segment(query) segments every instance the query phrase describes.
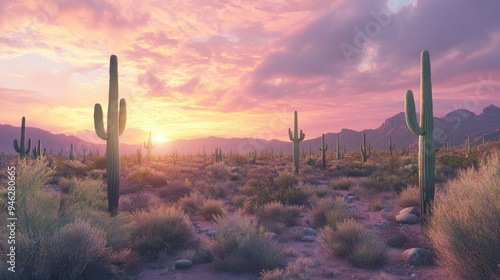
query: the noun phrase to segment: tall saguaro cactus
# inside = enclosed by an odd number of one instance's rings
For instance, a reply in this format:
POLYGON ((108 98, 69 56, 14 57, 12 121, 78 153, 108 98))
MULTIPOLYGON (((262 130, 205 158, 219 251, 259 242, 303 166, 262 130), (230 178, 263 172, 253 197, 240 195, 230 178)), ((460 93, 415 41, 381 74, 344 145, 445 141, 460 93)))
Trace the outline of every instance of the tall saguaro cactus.
POLYGON ((325 145, 324 136, 324 134, 322 134, 322 141, 321 145, 322 147, 318 149, 322 152, 322 169, 326 169, 326 152, 328 148, 328 144, 325 145))
POLYGON ((26 157, 29 153, 31 146, 31 139, 28 139, 28 142, 27 147, 25 147, 26 143, 25 138, 26 140, 25 125, 25 118, 23 115, 22 119, 21 132, 21 136, 19 146, 16 138, 13 142, 16 152, 20 154, 20 158, 22 159, 26 157))
POLYGON ((125 130, 127 112, 126 111, 126 101, 122 98, 118 105, 118 64, 116 55, 110 57, 109 99, 108 103, 107 126, 107 130, 104 129, 102 106, 96 102, 94 109, 94 124, 96 133, 101 139, 106 140, 106 161, 107 183, 108 205, 108 210, 114 217, 117 213, 119 202, 120 164, 119 141, 119 137, 125 130))
POLYGON ((393 151, 395 147, 395 146, 392 145, 392 137, 390 134, 389 139, 389 145, 388 147, 389 151, 389 155, 391 156, 393 155, 393 151))
POLYGON ((147 148, 147 157, 148 161, 151 161, 151 150, 156 146, 152 143, 152 139, 151 132, 150 130, 149 135, 147 142, 144 142, 144 146, 146 150, 147 148))
POLYGON ((405 98, 405 113, 407 126, 411 132, 419 137, 418 171, 419 177, 419 186, 421 194, 421 224, 426 225, 431 213, 431 207, 434 199, 435 187, 435 144, 433 134, 434 125, 433 120, 432 90, 431 79, 431 72, 430 59, 428 51, 421 52, 421 60, 420 107, 420 126, 417 122, 415 104, 412 90, 407 90, 405 98))
POLYGON ((291 130, 289 127, 289 137, 290 139, 293 143, 294 156, 293 160, 294 160, 295 173, 298 173, 299 169, 299 158, 300 152, 299 143, 304 140, 305 136, 301 129, 299 134, 298 127, 298 118, 297 111, 295 111, 294 114, 294 128, 293 135, 291 130))
POLYGON ((363 135, 361 145, 361 150, 362 160, 363 162, 367 162, 367 160, 370 156, 371 144, 369 143, 367 148, 366 141, 366 135, 364 132, 363 135))
POLYGON ((344 155, 340 150, 340 133, 337 133, 337 145, 336 149, 337 159, 338 160, 342 159, 344 156, 344 155))

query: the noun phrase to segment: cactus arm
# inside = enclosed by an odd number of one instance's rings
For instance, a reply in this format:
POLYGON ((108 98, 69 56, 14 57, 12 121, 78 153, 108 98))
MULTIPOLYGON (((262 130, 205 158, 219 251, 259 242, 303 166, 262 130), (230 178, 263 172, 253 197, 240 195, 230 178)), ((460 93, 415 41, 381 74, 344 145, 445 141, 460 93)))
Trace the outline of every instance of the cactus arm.
POLYGON ((298 142, 302 142, 304 140, 305 136, 305 135, 302 131, 301 129, 300 131, 300 137, 298 138, 298 142))
POLYGON ((15 150, 17 153, 21 153, 21 150, 18 144, 17 139, 14 139, 14 142, 13 142, 15 150))
POLYGON ((289 137, 291 142, 292 141, 293 143, 294 140, 292 132, 290 128, 289 127, 289 132, 288 130, 289 133, 289 137))
POLYGON ((424 135, 424 130, 418 125, 416 115, 415 104, 414 100, 413 93, 410 89, 406 92, 405 99, 405 112, 406 122, 408 127, 410 131, 416 135, 424 135))
POLYGON ((126 101, 123 97, 120 101, 119 120, 119 135, 122 135, 125 129, 127 117, 126 101))
POLYGON ((26 152, 28 155, 31 147, 32 142, 31 139, 28 139, 28 143, 26 151, 26 152))
POLYGON ((94 125, 97 136, 103 140, 107 140, 108 139, 108 135, 105 130, 104 128, 103 119, 103 113, 101 105, 98 103, 96 103, 94 109, 94 125))

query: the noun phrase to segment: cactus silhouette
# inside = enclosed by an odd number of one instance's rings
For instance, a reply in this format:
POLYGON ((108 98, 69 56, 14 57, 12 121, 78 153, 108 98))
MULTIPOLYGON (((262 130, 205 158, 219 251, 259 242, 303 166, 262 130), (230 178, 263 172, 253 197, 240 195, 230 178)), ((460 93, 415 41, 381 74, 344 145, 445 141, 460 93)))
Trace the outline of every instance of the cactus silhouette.
POLYGON ((392 143, 392 137, 390 134, 389 139, 389 155, 391 156, 393 155, 393 151, 395 148, 395 147, 392 143))
POLYGON ((144 142, 144 146, 146 150, 147 148, 147 157, 148 161, 151 161, 152 152, 151 154, 152 148, 156 147, 155 146, 152 142, 152 137, 151 132, 150 130, 149 135, 147 142, 144 142))
POLYGON ((74 160, 74 152, 73 145, 71 142, 69 154, 69 158, 70 160, 74 160))
POLYGON ((25 138, 26 140, 25 125, 25 118, 23 115, 22 119, 21 132, 21 136, 19 146, 16 138, 13 142, 14 146, 14 147, 17 153, 19 153, 21 159, 25 158, 29 153, 31 146, 31 139, 28 140, 27 148, 26 146, 25 148, 26 143, 25 138))
POLYGON ((413 134, 418 135, 419 141, 418 163, 419 185, 421 196, 421 225, 426 225, 431 213, 431 207, 434 199, 435 187, 435 144, 433 134, 434 127, 433 116, 432 94, 431 73, 430 59, 428 51, 421 52, 421 63, 420 106, 420 126, 417 122, 414 98, 412 90, 407 90, 405 98, 405 115, 408 128, 413 134))
POLYGON ((35 158, 41 158, 41 157, 46 155, 46 148, 43 148, 43 152, 41 152, 41 140, 38 140, 37 144, 38 145, 34 147, 32 151, 35 158))
POLYGON ((366 136, 364 132, 363 135, 361 145, 361 150, 362 160, 363 162, 367 162, 367 160, 370 156, 371 144, 369 143, 367 148, 366 141, 366 136))
POLYGON ((336 148, 337 160, 339 160, 343 158, 344 158, 344 152, 343 154, 340 150, 340 133, 337 133, 337 146, 336 148))
POLYGON ((324 136, 324 134, 322 134, 322 141, 321 145, 322 147, 318 149, 322 152, 322 169, 326 169, 326 152, 328 148, 328 144, 325 145, 324 136))
POLYGON ((298 118, 297 111, 295 111, 294 114, 294 128, 293 135, 291 130, 289 127, 289 137, 290 139, 293 143, 293 147, 294 155, 293 159, 295 171, 295 173, 299 173, 299 160, 300 150, 299 143, 304 140, 305 136, 301 129, 299 134, 298 127, 298 118))
POLYGON ((468 136, 466 140, 465 147, 465 154, 467 158, 470 157, 472 151, 471 146, 470 136, 468 136))
POLYGON ((119 136, 122 135, 125 129, 127 113, 126 108, 126 101, 122 98, 118 105, 118 97, 119 93, 118 86, 118 64, 116 55, 112 55, 110 58, 109 98, 107 116, 107 130, 104 129, 103 114, 102 108, 100 104, 96 102, 94 109, 94 124, 96 133, 101 139, 106 140, 106 163, 107 183, 108 205, 108 210, 113 217, 117 214, 119 202, 120 168, 119 136))
POLYGON ((138 149, 137 147, 136 157, 138 165, 141 165, 142 163, 142 149, 140 146, 138 149))

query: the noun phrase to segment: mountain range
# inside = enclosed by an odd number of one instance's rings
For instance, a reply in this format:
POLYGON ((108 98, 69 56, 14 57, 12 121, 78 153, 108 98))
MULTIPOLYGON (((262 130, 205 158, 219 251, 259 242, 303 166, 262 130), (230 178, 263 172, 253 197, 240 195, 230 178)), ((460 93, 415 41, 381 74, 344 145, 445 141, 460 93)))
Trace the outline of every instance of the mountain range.
MULTIPOLYGON (((468 136, 473 140, 472 144, 480 144, 482 140, 491 141, 500 139, 500 108, 493 105, 484 108, 479 115, 464 109, 459 109, 451 112, 440 118, 434 117, 434 135, 437 147, 441 147, 450 140, 453 146, 463 145, 468 136)), ((288 141, 255 139, 256 138, 233 138, 207 137, 185 140, 174 140, 167 143, 158 144, 153 150, 153 154, 164 154, 169 153, 175 149, 181 154, 200 153, 204 150, 208 154, 212 154, 216 147, 221 147, 224 153, 235 152, 246 154, 255 148, 259 153, 264 151, 287 154, 292 153, 292 143, 288 141)), ((405 115, 401 112, 387 119, 377 129, 366 129, 362 131, 356 131, 344 128, 339 133, 341 149, 358 152, 363 132, 366 134, 366 141, 370 142, 373 150, 388 149, 390 135, 395 149, 401 149, 403 145, 412 147, 416 147, 419 138, 412 134, 406 126, 405 115)), ((40 128, 26 127, 27 137, 32 139, 32 148, 40 138, 43 146, 47 148, 48 154, 52 148, 52 154, 57 154, 62 150, 64 155, 69 155, 70 144, 73 144, 76 154, 82 155, 84 150, 88 154, 91 148, 94 154, 98 151, 103 155, 105 151, 105 143, 97 144, 84 141, 74 136, 61 134, 53 134, 40 128)), ((9 153, 15 153, 13 146, 13 139, 20 139, 20 128, 9 125, 0 125, 0 152, 9 153)), ((308 153, 310 149, 316 154, 321 144, 321 136, 307 140, 307 130, 305 139, 299 146, 308 153)), ((333 152, 336 146, 337 133, 325 133, 325 141, 329 145, 327 152, 333 152)), ((142 147, 142 143, 137 145, 120 144, 121 153, 131 154, 136 152, 138 147, 142 147)), ((292 122, 289 127, 294 127, 292 122)))

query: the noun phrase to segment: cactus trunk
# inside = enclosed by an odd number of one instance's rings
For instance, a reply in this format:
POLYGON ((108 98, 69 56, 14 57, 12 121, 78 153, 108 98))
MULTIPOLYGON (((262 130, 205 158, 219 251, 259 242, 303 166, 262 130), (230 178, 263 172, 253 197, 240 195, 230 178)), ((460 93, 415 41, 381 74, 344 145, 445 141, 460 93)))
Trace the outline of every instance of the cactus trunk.
POLYGON ((98 103, 95 104, 94 113, 94 124, 97 135, 102 139, 106 141, 106 162, 108 205, 108 210, 113 217, 117 214, 119 199, 120 158, 119 147, 119 136, 124 132, 126 121, 126 104, 125 99, 121 99, 118 104, 118 74, 117 57, 113 54, 110 58, 109 100, 108 101, 107 130, 104 130, 102 106, 98 103))
POLYGON ((147 157, 148 161, 151 161, 152 152, 151 154, 152 148, 156 147, 155 146, 152 142, 152 137, 151 132, 150 130, 149 135, 147 142, 144 142, 144 146, 146 150, 147 148, 147 157))
POLYGON ((421 104, 420 108, 420 126, 416 120, 416 113, 414 100, 412 90, 407 90, 405 98, 405 112, 407 125, 410 131, 419 137, 418 168, 419 166, 419 186, 421 194, 421 224, 426 225, 431 214, 431 209, 434 198, 435 188, 435 144, 433 134, 433 126, 434 128, 433 117, 432 92, 431 77, 430 59, 428 51, 423 51, 421 55, 421 95, 420 100, 421 104))
POLYGON ((328 144, 325 145, 324 136, 324 134, 322 134, 322 145, 321 143, 322 148, 318 149, 322 152, 322 169, 326 169, 326 152, 328 148, 328 144))
POLYGON ((299 143, 304 140, 305 136, 301 129, 299 135, 298 126, 298 118, 297 111, 295 111, 294 114, 294 128, 293 135, 291 130, 289 127, 289 137, 293 144, 294 158, 293 158, 295 173, 299 173, 299 162, 300 150, 299 143))
POLYGON ((367 162, 367 160, 370 156, 370 152, 371 146, 372 145, 368 144, 368 148, 367 149, 366 142, 366 136, 364 132, 363 135, 361 145, 361 150, 362 160, 363 162, 367 162))

